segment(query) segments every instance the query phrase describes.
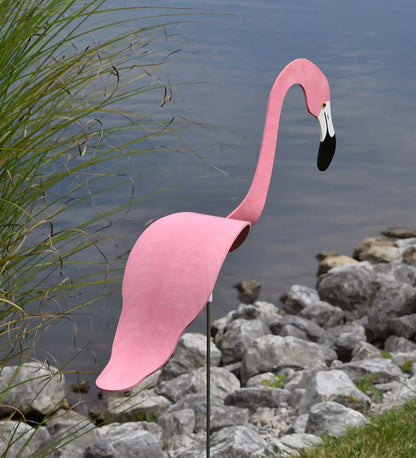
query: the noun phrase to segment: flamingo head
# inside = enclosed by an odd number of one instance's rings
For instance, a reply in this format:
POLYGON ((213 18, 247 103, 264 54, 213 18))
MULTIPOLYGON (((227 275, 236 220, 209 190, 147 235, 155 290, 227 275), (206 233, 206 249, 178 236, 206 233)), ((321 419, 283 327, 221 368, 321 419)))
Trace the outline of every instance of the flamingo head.
POLYGON ((317 116, 320 128, 320 144, 318 152, 317 163, 318 169, 322 171, 326 170, 330 164, 335 153, 336 145, 336 137, 331 115, 330 100, 322 102, 320 111, 317 116))
POLYGON ((294 61, 285 68, 293 70, 293 81, 301 86, 304 92, 307 109, 318 120, 320 129, 320 144, 318 152, 317 163, 318 169, 322 171, 326 170, 329 166, 335 153, 336 145, 336 139, 331 112, 330 93, 329 84, 324 74, 315 64, 308 60, 302 58, 294 61))

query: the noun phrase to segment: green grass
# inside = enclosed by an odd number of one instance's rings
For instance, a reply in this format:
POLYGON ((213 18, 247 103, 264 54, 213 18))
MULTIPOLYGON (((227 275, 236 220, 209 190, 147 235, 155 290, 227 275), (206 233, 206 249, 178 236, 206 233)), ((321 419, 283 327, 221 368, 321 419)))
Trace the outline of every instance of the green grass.
POLYGON ((305 458, 414 458, 416 455, 416 400, 410 400, 403 405, 379 415, 373 417, 370 424, 357 428, 350 428, 345 436, 337 437, 326 437, 321 445, 311 450, 302 453, 301 456, 305 458))
MULTIPOLYGON (((0 325, 0 366, 36 359, 36 342, 55 319, 71 319, 77 313, 87 313, 91 304, 104 300, 119 287, 122 273, 119 260, 126 253, 120 252, 112 228, 132 207, 147 197, 146 193, 137 196, 134 181, 138 171, 133 169, 131 158, 154 154, 176 151, 180 140, 178 130, 181 125, 163 112, 173 97, 172 85, 165 81, 163 69, 168 59, 180 50, 170 44, 179 42, 177 32, 171 33, 172 27, 197 18, 202 14, 174 8, 137 7, 128 9, 115 8, 116 2, 96 0, 0 0, 0 325), (132 98, 140 111, 140 100, 154 102, 157 119, 146 113, 121 108, 132 98), (122 197, 116 206, 98 206, 107 196, 116 193, 122 197), (73 214, 83 215, 82 222, 73 222, 73 214), (164 148, 156 146, 162 135, 164 148), (169 137, 175 146, 169 147, 169 137)), ((52 362, 62 373, 71 361, 52 362)), ((52 360, 54 349, 49 349, 52 360)), ((75 433, 65 439, 72 440, 75 433)))
POLYGON ((54 318, 68 316, 92 302, 103 300, 108 291, 103 285, 119 284, 121 272, 114 268, 122 252, 109 257, 104 248, 110 245, 113 250, 116 246, 110 228, 134 204, 147 196, 135 194, 129 157, 159 153, 153 139, 168 134, 177 135, 171 120, 158 119, 154 119, 143 113, 132 113, 121 108, 127 99, 134 97, 136 101, 154 92, 155 105, 165 105, 171 97, 171 90, 158 73, 173 50, 169 46, 169 26, 184 20, 184 12, 171 9, 134 8, 129 11, 105 8, 106 2, 94 0, 0 0, 0 13, 0 142, 0 350, 2 365, 28 354, 36 336, 54 318), (80 288, 106 292, 66 309, 61 300, 80 288), (118 189, 124 197, 115 208, 99 208, 94 202, 118 189), (71 215, 81 211, 86 217, 81 223, 71 224, 71 215), (96 34, 106 39, 96 40, 96 34))

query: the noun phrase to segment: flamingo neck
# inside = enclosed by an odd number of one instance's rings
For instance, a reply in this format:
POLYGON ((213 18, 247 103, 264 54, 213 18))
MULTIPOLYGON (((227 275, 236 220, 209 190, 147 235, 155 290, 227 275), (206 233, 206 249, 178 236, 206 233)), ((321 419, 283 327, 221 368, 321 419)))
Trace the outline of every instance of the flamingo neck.
POLYGON ((239 206, 226 217, 228 218, 242 220, 255 224, 262 212, 265 204, 271 178, 276 148, 280 115, 285 95, 291 86, 298 83, 302 88, 304 92, 307 106, 309 110, 314 102, 309 95, 310 91, 308 89, 316 85, 314 80, 317 67, 311 62, 305 59, 297 59, 284 68, 275 81, 271 90, 267 107, 262 140, 258 161, 254 177, 248 192, 239 206))

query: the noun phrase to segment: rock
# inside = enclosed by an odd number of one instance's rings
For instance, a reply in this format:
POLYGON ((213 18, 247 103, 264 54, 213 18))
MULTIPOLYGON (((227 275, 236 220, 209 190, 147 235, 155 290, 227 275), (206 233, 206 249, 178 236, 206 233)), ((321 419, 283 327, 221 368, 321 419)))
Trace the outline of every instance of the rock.
POLYGON ((388 352, 392 353, 405 352, 410 352, 416 350, 416 343, 409 340, 403 337, 399 337, 396 335, 390 335, 386 340, 384 344, 384 349, 388 352))
POLYGON ((366 341, 366 336, 364 326, 347 324, 339 326, 327 330, 319 337, 318 343, 332 348, 337 353, 338 359, 345 362, 351 359, 353 349, 356 347, 359 342, 366 341))
POLYGON ((269 372, 277 372, 286 368, 291 368, 300 369, 316 367, 320 368, 325 367, 325 363, 330 364, 336 357, 336 353, 332 350, 324 346, 292 337, 284 337, 272 335, 268 335, 259 338, 254 341, 252 346, 247 350, 243 358, 241 369, 241 376, 243 384, 251 377, 260 373, 269 372))
POLYGON ((313 405, 328 401, 333 401, 353 409, 363 412, 367 411, 371 404, 371 399, 356 387, 348 375, 344 372, 340 370, 318 371, 313 377, 299 403, 298 412, 301 415, 308 413, 313 405))
POLYGON ((308 305, 300 311, 300 316, 307 319, 311 320, 324 329, 327 329, 344 324, 345 318, 345 314, 343 310, 339 307, 334 306, 328 303, 329 302, 319 301, 314 304, 308 305))
POLYGON ((286 456, 299 455, 298 451, 308 448, 313 447, 321 443, 322 439, 317 436, 313 434, 301 433, 293 434, 288 434, 282 437, 275 443, 278 449, 282 456, 286 456))
POLYGON ((233 363, 241 360, 244 353, 256 338, 270 333, 268 327, 259 319, 248 320, 244 319, 236 319, 227 326, 219 339, 217 339, 217 343, 222 352, 222 363, 225 365, 233 363))
POLYGON ((416 313, 412 313, 414 314, 405 315, 398 317, 392 319, 390 325, 391 331, 397 336, 403 337, 407 339, 414 339, 416 334, 416 313))
POLYGON ((318 290, 321 300, 326 301, 335 306, 339 307, 353 316, 358 317, 365 315, 370 306, 370 300, 374 295, 378 289, 379 285, 373 268, 371 264, 367 262, 357 262, 332 269, 328 274, 321 279, 318 284, 318 290))
POLYGON ((372 373, 372 383, 383 383, 399 379, 401 376, 401 370, 395 365, 391 359, 381 358, 372 358, 359 361, 352 361, 343 365, 341 369, 348 374, 349 377, 355 382, 362 379, 367 375, 372 373))
POLYGON ((341 435, 346 433, 348 427, 355 427, 367 423, 365 416, 359 412, 332 401, 316 404, 311 408, 305 430, 308 433, 316 434, 341 435))
POLYGON ((72 410, 67 410, 61 409, 46 420, 46 425, 51 438, 48 444, 48 449, 53 450, 48 456, 57 457, 61 457, 82 456, 83 451, 100 439, 100 435, 96 426, 90 419, 72 410))
POLYGON ((404 283, 400 283, 396 281, 392 281, 382 284, 372 301, 372 305, 367 314, 368 320, 368 329, 375 340, 379 340, 387 338, 392 333, 391 322, 393 318, 398 317, 416 312, 416 288, 404 283))
POLYGON ((410 286, 414 286, 416 281, 416 269, 412 267, 399 262, 393 262, 385 264, 377 264, 373 266, 373 269, 377 279, 380 284, 391 281, 394 282, 406 283, 410 285, 410 286))
POLYGON ((234 285, 238 292, 239 300, 244 303, 251 304, 257 301, 260 293, 261 285, 258 281, 254 280, 247 280, 249 281, 244 281, 234 285))
MULTIPOLYGON (((161 382, 156 389, 158 394, 164 396, 173 402, 177 402, 184 396, 188 394, 205 394, 206 390, 206 368, 200 368, 188 374, 184 374, 171 380, 161 382)), ((240 383, 237 377, 223 368, 215 367, 211 369, 211 393, 213 397, 217 397, 223 399, 232 392, 240 388, 240 383)))
MULTIPOLYGON (((267 445, 266 441, 260 436, 254 427, 242 426, 231 427, 225 428, 213 434, 211 441, 211 458, 261 458, 265 456, 264 451, 267 445)), ((205 443, 195 448, 184 452, 177 456, 177 458, 205 458, 206 454, 205 443)))
POLYGON ((106 393, 101 402, 91 409, 91 415, 98 421, 108 423, 114 422, 123 423, 148 419, 152 420, 157 418, 172 404, 165 396, 156 394, 154 389, 139 391, 135 388, 125 395, 118 393, 106 393))
MULTIPOLYGON (((217 398, 211 398, 211 411, 210 424, 211 432, 214 432, 225 427, 248 424, 249 419, 249 413, 248 409, 244 409, 232 406, 225 406, 221 400, 217 398)), ((202 395, 187 395, 170 408, 166 414, 166 415, 186 409, 191 409, 195 415, 195 424, 194 428, 195 432, 205 431, 206 425, 206 396, 202 395)))
POLYGON ((276 332, 273 333, 284 337, 296 337, 296 338, 308 341, 309 339, 307 335, 304 331, 297 327, 289 324, 284 324, 279 330, 279 332, 274 331, 276 332))
POLYGON ((247 381, 246 386, 247 387, 262 386, 269 386, 268 383, 273 384, 271 383, 275 383, 278 379, 276 375, 275 374, 271 372, 267 372, 267 373, 258 374, 258 375, 252 377, 247 381))
POLYGON ((164 445, 164 448, 171 448, 170 442, 172 438, 179 435, 186 436, 190 436, 194 433, 195 427, 195 412, 189 408, 185 408, 185 409, 167 412, 162 415, 158 421, 158 425, 163 429, 162 437, 162 441, 164 445))
POLYGON ((290 391, 284 389, 268 387, 269 386, 255 386, 257 387, 243 388, 237 390, 227 396, 224 401, 225 405, 230 405, 242 408, 247 408, 254 412, 257 407, 265 407, 276 408, 289 399, 290 391))
POLYGON ((36 429, 23 422, 8 420, 0 421, 0 453, 2 457, 12 457, 31 458, 37 453, 45 450, 50 437, 50 436, 45 426, 40 426, 36 429))
POLYGON ((240 304, 235 315, 235 319, 239 318, 247 320, 252 320, 257 319, 261 321, 268 327, 273 322, 280 316, 279 310, 274 304, 263 301, 257 301, 253 304, 240 304))
POLYGON ((52 366, 48 366, 39 362, 24 363, 20 366, 7 366, 0 369, 0 391, 2 395, 0 410, 0 415, 3 416, 7 415, 16 409, 25 415, 32 416, 45 416, 59 409, 65 402, 65 379, 62 373, 56 368, 52 366))
POLYGON ((372 358, 380 358, 381 354, 379 349, 373 345, 367 342, 363 341, 359 341, 352 351, 352 356, 350 360, 355 361, 372 358))
POLYGON ((211 333, 212 338, 213 336, 215 342, 217 342, 217 338, 221 336, 227 325, 233 321, 235 319, 236 311, 229 311, 225 316, 215 320, 212 322, 210 331, 211 333))
POLYGON ((309 417, 309 413, 301 415, 300 415, 296 417, 294 422, 288 432, 296 434, 303 433, 305 432, 307 422, 309 417))
MULTIPOLYGON (((163 369, 159 381, 170 380, 180 375, 191 372, 201 367, 205 367, 206 363, 206 357, 207 341, 205 335, 197 333, 184 333, 181 337, 173 354, 163 369)), ((210 351, 210 356, 211 366, 214 367, 219 366, 221 359, 221 353, 220 351, 213 342, 211 342, 210 351)))
POLYGON ((384 391, 383 398, 383 402, 380 404, 373 404, 372 408, 372 412, 376 413, 380 413, 399 405, 403 404, 407 400, 415 397, 416 387, 416 376, 414 375, 404 383, 395 381, 389 383, 389 386, 387 390, 383 390, 383 386, 377 384, 377 388, 384 391))
POLYGON ((402 370, 402 372, 412 373, 412 369, 411 364, 409 367, 409 362, 414 363, 416 362, 416 350, 413 350, 413 351, 393 353, 393 361, 397 366, 401 368, 405 365, 407 366, 407 370, 402 370))
POLYGON ((388 237, 402 239, 412 238, 416 238, 416 230, 412 229, 400 228, 390 228, 390 229, 380 232, 384 235, 388 237))
POLYGON ((175 458, 179 456, 183 453, 189 450, 193 449, 197 447, 202 443, 201 438, 195 434, 190 435, 177 435, 170 438, 166 444, 166 448, 165 449, 168 453, 169 457, 175 458))
POLYGON ((384 262, 391 262, 401 258, 401 250, 395 245, 394 241, 388 239, 377 237, 371 237, 365 239, 355 248, 353 257, 361 261, 367 261, 375 263, 384 262))
POLYGON ((283 305, 282 309, 285 313, 295 315, 299 314, 305 307, 312 306, 321 301, 316 290, 312 288, 300 285, 293 285, 280 299, 283 305))
POLYGON ((340 267, 348 264, 357 263, 357 260, 345 255, 340 255, 335 252, 321 252, 314 257, 319 261, 318 272, 318 277, 320 278, 322 277, 333 268, 340 267))
POLYGON ((101 436, 100 441, 88 447, 84 454, 84 458, 135 458, 139 456, 142 458, 165 458, 165 455, 156 439, 148 432, 138 428, 136 422, 130 422, 121 424, 113 423, 109 425, 102 426, 99 430, 101 436))
POLYGON ((305 336, 306 340, 310 340, 316 342, 325 331, 319 326, 312 321, 298 316, 292 315, 284 315, 275 322, 271 324, 270 329, 274 335, 288 335, 281 332, 289 326, 294 327, 300 330, 305 336))

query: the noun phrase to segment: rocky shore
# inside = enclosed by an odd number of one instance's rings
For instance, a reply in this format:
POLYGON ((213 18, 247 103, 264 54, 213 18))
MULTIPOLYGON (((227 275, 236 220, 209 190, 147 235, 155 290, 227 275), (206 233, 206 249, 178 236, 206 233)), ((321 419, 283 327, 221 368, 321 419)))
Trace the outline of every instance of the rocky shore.
MULTIPOLYGON (((379 237, 366 239, 355 249, 352 257, 330 253, 319 253, 317 289, 294 284, 277 305, 257 300, 259 284, 254 282, 238 286, 243 301, 238 308, 212 324, 211 372, 211 456, 225 458, 283 457, 297 454, 299 449, 319 444, 322 434, 342 435, 348 426, 367 423, 369 414, 381 412, 416 395, 416 231, 390 230, 379 237)), ((154 374, 132 391, 120 394, 102 393, 101 399, 86 418, 66 401, 67 388, 63 375, 55 368, 36 362, 27 363, 19 367, 3 367, 0 373, 0 453, 9 456, 34 457, 39 456, 100 458, 159 457, 197 458, 205 456, 206 375, 205 371, 206 339, 203 334, 188 333, 183 335, 172 357, 163 369, 154 374)))

